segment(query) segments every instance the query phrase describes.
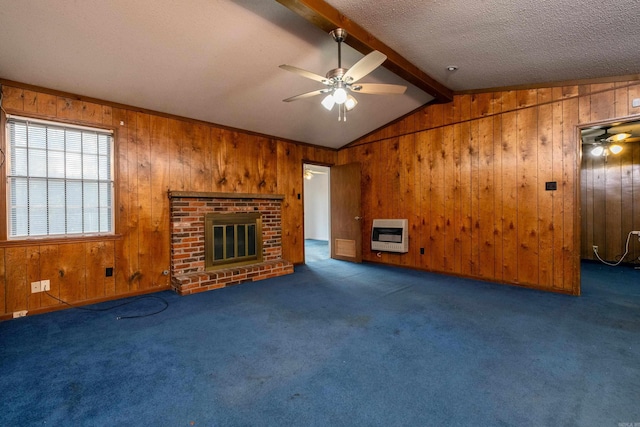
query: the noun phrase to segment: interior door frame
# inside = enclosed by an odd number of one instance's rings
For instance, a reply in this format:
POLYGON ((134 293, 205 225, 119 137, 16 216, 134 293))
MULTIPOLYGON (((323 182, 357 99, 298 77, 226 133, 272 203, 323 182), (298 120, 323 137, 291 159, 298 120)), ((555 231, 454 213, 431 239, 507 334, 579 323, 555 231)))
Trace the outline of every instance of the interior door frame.
POLYGON ((302 159, 301 166, 301 173, 300 177, 302 185, 301 184, 302 214, 302 256, 303 264, 306 264, 306 250, 304 242, 306 238, 305 233, 306 233, 305 220, 305 204, 304 165, 312 165, 321 166, 329 168, 328 176, 329 176, 328 200, 329 210, 328 226, 329 242, 331 241, 331 202, 330 185, 331 175, 330 171, 331 167, 335 165, 335 163, 328 163, 304 159, 302 159))
POLYGON ((575 237, 574 242, 575 247, 574 266, 576 270, 576 282, 572 290, 573 294, 579 296, 581 293, 582 280, 581 275, 581 264, 582 238, 582 205, 582 159, 584 155, 582 141, 582 130, 597 126, 611 126, 617 123, 623 124, 629 122, 640 120, 640 113, 627 116, 613 118, 585 123, 581 123, 575 127, 575 131, 577 146, 576 148, 577 152, 576 159, 577 163, 575 180, 576 184, 575 195, 576 204, 574 212, 574 233, 575 237))

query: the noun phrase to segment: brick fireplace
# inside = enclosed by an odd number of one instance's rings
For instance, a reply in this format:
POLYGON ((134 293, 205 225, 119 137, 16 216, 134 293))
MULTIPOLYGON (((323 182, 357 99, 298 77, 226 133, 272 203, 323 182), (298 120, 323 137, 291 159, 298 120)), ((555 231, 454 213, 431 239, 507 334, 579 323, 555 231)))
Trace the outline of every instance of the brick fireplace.
POLYGON ((293 273, 293 265, 288 261, 282 259, 281 232, 281 215, 282 195, 221 193, 169 191, 170 205, 171 263, 171 286, 178 294, 185 295, 293 273), (242 213, 259 213, 261 218, 262 261, 247 265, 224 267, 209 271, 205 267, 205 217, 211 213, 237 214, 242 213))

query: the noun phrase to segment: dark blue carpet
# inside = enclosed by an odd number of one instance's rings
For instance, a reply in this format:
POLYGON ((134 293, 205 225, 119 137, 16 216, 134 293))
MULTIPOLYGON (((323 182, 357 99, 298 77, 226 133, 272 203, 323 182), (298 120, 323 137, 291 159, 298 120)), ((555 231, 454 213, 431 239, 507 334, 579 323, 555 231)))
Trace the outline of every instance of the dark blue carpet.
POLYGON ((118 316, 145 314, 163 307, 158 299, 143 299, 108 312, 69 310, 0 323, 0 350, 1 374, 0 426, 328 426, 429 426, 618 426, 622 423, 640 423, 640 272, 626 267, 613 268, 594 264, 583 265, 583 297, 572 297, 376 265, 355 265, 330 259, 298 267, 293 275, 185 297, 166 292, 158 294, 171 304, 166 311, 151 317, 117 320, 118 316))
POLYGON ((328 245, 328 241, 311 239, 305 239, 305 263, 309 264, 330 259, 330 250, 328 245))

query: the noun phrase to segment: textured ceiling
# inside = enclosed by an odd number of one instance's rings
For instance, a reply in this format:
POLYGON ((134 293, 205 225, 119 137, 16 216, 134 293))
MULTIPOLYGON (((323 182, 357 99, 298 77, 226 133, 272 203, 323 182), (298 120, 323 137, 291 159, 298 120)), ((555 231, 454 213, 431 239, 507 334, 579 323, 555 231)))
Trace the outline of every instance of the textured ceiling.
MULTIPOLYGON (((81 0, 0 0, 0 78, 7 79, 303 142, 338 148, 429 102, 433 98, 382 67, 361 82, 409 85, 406 95, 358 95, 359 105, 348 114, 346 123, 337 122, 337 112, 328 112, 320 106, 321 96, 284 104, 281 99, 323 87, 318 83, 277 68, 281 64, 294 65, 322 75, 337 65, 337 46, 331 37, 275 1, 263 0, 81 0)), ((454 90, 463 90, 640 73, 640 32, 634 20, 640 15, 640 2, 625 0, 605 3, 593 0, 571 1, 418 1, 331 0, 327 2, 435 79, 454 90), (460 67, 453 74, 445 71, 448 64, 460 67)), ((345 45, 342 64, 348 68, 364 56, 345 45)))
POLYGON ((597 0, 428 0, 381 1, 377 0, 327 0, 327 2, 391 47, 427 74, 456 91, 622 75, 640 73, 640 28, 638 22, 640 15, 640 0, 601 1, 597 0), (449 72, 445 69, 450 65, 459 66, 457 71, 449 72))

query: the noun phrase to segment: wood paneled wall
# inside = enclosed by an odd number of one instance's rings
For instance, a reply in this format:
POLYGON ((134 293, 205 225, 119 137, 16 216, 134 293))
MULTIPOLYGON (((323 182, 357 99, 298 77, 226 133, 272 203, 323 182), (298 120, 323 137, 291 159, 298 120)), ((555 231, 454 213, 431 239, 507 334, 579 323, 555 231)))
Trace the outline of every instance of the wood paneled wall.
MULTIPOLYGON (((384 254, 378 259, 365 243, 363 259, 567 293, 579 293, 580 234, 583 252, 596 242, 597 233, 610 234, 595 225, 602 217, 595 208, 590 215, 586 206, 579 224, 580 193, 586 203, 596 206, 596 186, 579 188, 580 156, 577 126, 640 115, 640 108, 631 108, 631 99, 640 98, 640 82, 619 82, 457 95, 450 104, 432 105, 370 135, 340 152, 269 138, 121 106, 69 97, 15 84, 4 87, 4 108, 10 113, 115 128, 117 238, 17 244, 0 240, 0 316, 20 310, 37 311, 61 305, 44 294, 30 294, 30 282, 49 278, 52 294, 73 304, 109 299, 168 288, 168 277, 161 273, 169 267, 168 190, 286 194, 283 206, 283 258, 296 263, 303 262, 302 162, 329 164, 357 161, 362 164, 363 241, 368 243, 372 218, 385 217, 409 218, 411 227, 409 254, 384 254), (544 191, 545 181, 557 181, 558 191, 544 191), (114 267, 114 277, 105 277, 105 267, 114 267)), ((633 212, 627 216, 623 206, 605 205, 605 223, 615 224, 618 217, 622 230, 637 228, 638 198, 633 197, 633 212)), ((620 201, 630 192, 638 194, 638 153, 633 151, 633 167, 627 168, 620 162, 620 201)), ((595 182, 597 168, 583 170, 582 181, 595 182)), ((5 187, 0 183, 0 203, 4 210, 5 187)), ((603 245, 610 252, 617 244, 609 238, 603 245)))
MULTIPOLYGON (((7 113, 111 128, 115 130, 116 233, 120 235, 116 239, 24 244, 0 241, 0 316, 22 310, 36 311, 62 304, 46 295, 30 293, 30 282, 44 279, 51 279, 51 294, 72 304, 83 303, 169 288, 169 277, 162 274, 169 268, 169 207, 167 191, 235 192, 246 193, 285 194, 283 209, 283 258, 295 263, 303 263, 303 206, 298 196, 302 191, 302 161, 335 164, 337 157, 336 151, 287 142, 220 128, 212 125, 158 115, 108 103, 90 102, 16 85, 3 85, 3 106, 7 113), (114 267, 113 277, 105 277, 105 267, 114 267)), ((0 200, 5 200, 5 188, 1 186, 0 200)), ((2 149, 5 145, 3 130, 2 135, 2 149)))
POLYGON ((339 163, 360 162, 362 166, 363 222, 363 242, 369 242, 372 218, 408 218, 410 223, 410 252, 406 254, 383 253, 379 259, 365 243, 362 259, 573 294, 579 293, 580 226, 579 222, 580 190, 579 186, 580 150, 577 128, 582 125, 640 114, 640 108, 631 108, 631 99, 640 97, 640 82, 632 81, 456 95, 452 103, 429 106, 356 142, 350 147, 339 152, 339 163), (557 191, 544 191, 547 181, 557 181, 557 191))
MULTIPOLYGON (((593 157, 588 150, 584 152, 581 172, 582 238, 581 253, 583 259, 596 259, 592 249, 594 244, 598 246, 598 253, 602 259, 616 263, 624 253, 626 240, 630 231, 640 229, 640 142, 626 143, 622 152, 617 155, 611 155, 607 157, 593 157)), ((624 261, 639 264, 640 244, 637 236, 631 236, 629 243, 629 252, 624 261)))

